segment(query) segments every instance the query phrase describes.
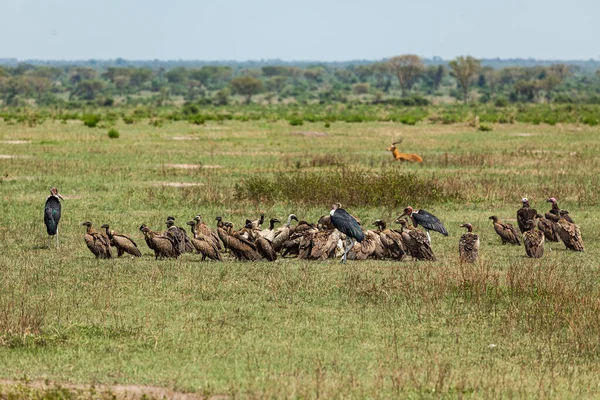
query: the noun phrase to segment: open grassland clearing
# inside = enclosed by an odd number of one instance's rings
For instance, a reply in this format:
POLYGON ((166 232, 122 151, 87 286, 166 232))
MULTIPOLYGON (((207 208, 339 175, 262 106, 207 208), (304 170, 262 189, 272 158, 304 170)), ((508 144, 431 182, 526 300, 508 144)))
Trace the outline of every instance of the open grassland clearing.
POLYGON ((422 397, 576 397, 598 397, 597 377, 600 372, 599 205, 600 141, 597 127, 571 124, 549 126, 516 123, 495 126, 493 132, 481 132, 465 125, 404 125, 388 122, 314 124, 305 122, 301 130, 285 122, 239 121, 210 122, 201 127, 182 122, 167 123, 159 128, 142 122, 117 125, 121 137, 109 140, 104 129, 88 129, 82 124, 47 121, 34 127, 0 122, 0 154, 13 157, 0 159, 2 210, 0 214, 0 378, 46 380, 58 382, 164 386, 177 391, 257 397, 388 397, 396 395, 422 397), (290 211, 313 223, 337 201, 368 225, 380 217, 390 222, 407 204, 434 212, 448 228, 450 237, 431 234, 438 263, 363 261, 341 265, 335 260, 315 263, 283 258, 274 263, 200 262, 197 255, 185 255, 175 261, 155 261, 137 229, 143 223, 158 231, 171 214, 180 226, 200 212, 210 225, 218 214, 240 226, 246 218, 256 218, 260 212, 283 219, 290 211), (512 223, 523 196, 540 212, 550 208, 543 200, 554 195, 581 227, 586 253, 565 252, 563 244, 552 244, 542 259, 527 259, 522 247, 502 246, 488 218, 492 214, 512 223), (87 219, 136 237, 144 255, 141 259, 95 260, 84 245, 81 223, 87 219), (47 249, 41 210, 50 186, 56 186, 65 197, 59 249, 47 249), (479 263, 470 266, 458 264, 458 240, 463 222, 471 222, 482 241, 479 263), (422 155, 424 164, 398 164, 385 149, 402 135, 402 151, 422 155), (297 135, 304 131, 327 135, 297 135))

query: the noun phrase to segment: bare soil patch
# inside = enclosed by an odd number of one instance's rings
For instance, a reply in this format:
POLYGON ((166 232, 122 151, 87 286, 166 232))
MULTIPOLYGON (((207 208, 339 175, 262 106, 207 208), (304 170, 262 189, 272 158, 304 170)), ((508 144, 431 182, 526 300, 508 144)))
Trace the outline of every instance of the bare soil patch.
POLYGON ((19 155, 4 155, 0 154, 0 159, 20 159, 31 158, 31 156, 19 155))
POLYGON ((179 141, 192 140, 198 140, 199 138, 191 136, 176 136, 171 138, 173 140, 179 141))
POLYGON ((177 169, 197 169, 201 168, 210 169, 215 169, 222 168, 222 166, 218 165, 214 165, 194 164, 165 164, 165 167, 177 169))
POLYGON ((32 142, 29 140, 2 140, 0 143, 7 144, 29 144, 32 142))
POLYGON ((328 134, 324 132, 301 131, 299 132, 290 132, 290 135, 297 136, 316 137, 324 137, 328 136, 328 134))
POLYGON ((521 137, 527 137, 536 136, 536 134, 530 133, 515 133, 517 134, 513 134, 510 136, 521 137))
POLYGON ((157 182, 153 184, 153 186, 172 187, 181 188, 186 187, 190 187, 201 186, 204 184, 202 183, 182 182, 157 182))
MULTIPOLYGON (((197 393, 189 393, 177 392, 167 388, 154 386, 136 385, 89 385, 51 382, 43 381, 27 381, 0 380, 0 387, 6 388, 0 392, 8 391, 9 394, 11 389, 21 387, 36 392, 45 392, 59 389, 68 390, 73 397, 68 398, 110 398, 135 400, 140 399, 162 399, 185 400, 197 400, 201 399, 220 400, 228 399, 230 396, 222 395, 204 396, 197 393), (90 393, 95 393, 98 397, 92 397, 90 393)), ((17 392, 22 394, 22 390, 17 392)))

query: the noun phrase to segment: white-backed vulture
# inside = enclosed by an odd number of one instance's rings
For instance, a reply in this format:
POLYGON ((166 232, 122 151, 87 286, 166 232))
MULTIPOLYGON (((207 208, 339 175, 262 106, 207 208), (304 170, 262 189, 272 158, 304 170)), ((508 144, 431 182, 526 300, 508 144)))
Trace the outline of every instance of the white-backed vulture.
POLYGON ((86 227, 86 233, 84 239, 87 246, 90 251, 94 254, 96 258, 105 259, 112 258, 111 248, 110 241, 107 236, 99 232, 96 232, 92 227, 92 222, 87 221, 81 224, 86 227))
POLYGON ((507 243, 515 245, 521 245, 519 238, 519 234, 516 229, 512 224, 500 222, 497 216, 492 216, 488 217, 493 221, 494 230, 500 237, 502 241, 502 245, 507 243))
POLYGON ((544 251, 544 244, 545 240, 544 235, 541 231, 535 228, 535 220, 528 220, 525 225, 525 231, 523 234, 523 241, 527 256, 534 258, 542 258, 544 251))
POLYGON ((473 228, 470 223, 466 223, 461 225, 461 227, 467 228, 467 232, 460 237, 459 242, 459 258, 461 262, 472 263, 477 261, 480 244, 479 238, 477 234, 473 233, 473 228))

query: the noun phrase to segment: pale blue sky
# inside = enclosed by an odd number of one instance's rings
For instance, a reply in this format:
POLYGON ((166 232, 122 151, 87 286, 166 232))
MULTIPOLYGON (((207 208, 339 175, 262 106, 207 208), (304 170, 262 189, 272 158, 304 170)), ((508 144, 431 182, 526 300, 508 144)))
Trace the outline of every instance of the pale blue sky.
POLYGON ((20 59, 107 59, 120 57, 130 59, 256 60, 265 59, 342 61, 357 59, 378 59, 404 53, 415 53, 425 57, 440 56, 445 59, 467 54, 483 58, 596 59, 600 57, 598 42, 600 35, 600 1, 596 0, 399 0, 336 1, 322 0, 298 0, 294 1, 260 0, 251 1, 237 0, 194 1, 190 0, 106 0, 93 2, 84 0, 0 0, 2 12, 0 58, 13 57, 20 59))

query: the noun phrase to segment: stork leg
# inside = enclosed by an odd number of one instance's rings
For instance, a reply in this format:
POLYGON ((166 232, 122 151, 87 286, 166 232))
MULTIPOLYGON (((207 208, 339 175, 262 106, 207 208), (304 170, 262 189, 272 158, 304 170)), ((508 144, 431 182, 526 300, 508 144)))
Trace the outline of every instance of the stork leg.
POLYGON ((431 238, 429 232, 429 230, 426 230, 426 232, 428 239, 430 246, 431 244, 431 238))
POLYGON ((344 242, 345 248, 344 254, 341 260, 342 263, 345 263, 347 258, 347 255, 351 247, 352 248, 354 244, 354 239, 352 238, 346 237, 346 238, 344 242), (348 242, 350 239, 350 246, 348 246, 348 242))
POLYGON ((58 228, 57 226, 56 239, 56 247, 58 250, 59 246, 59 239, 58 232, 58 228))

